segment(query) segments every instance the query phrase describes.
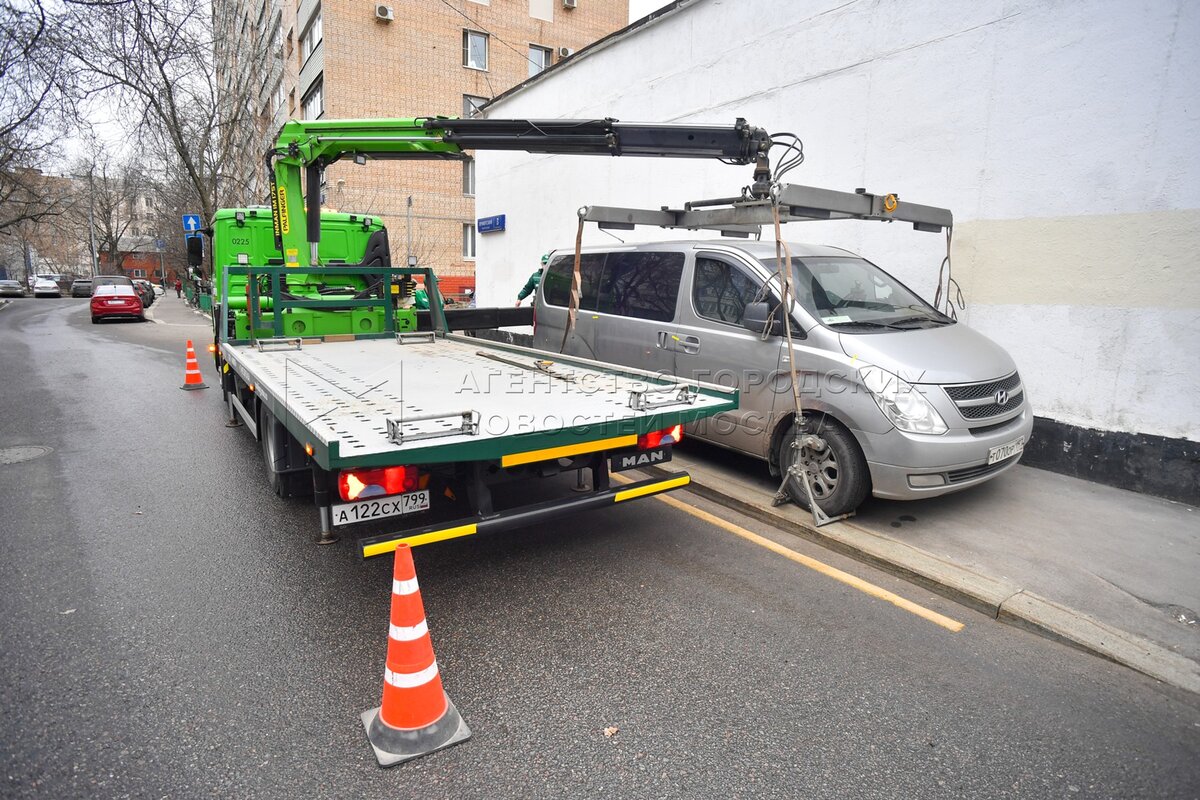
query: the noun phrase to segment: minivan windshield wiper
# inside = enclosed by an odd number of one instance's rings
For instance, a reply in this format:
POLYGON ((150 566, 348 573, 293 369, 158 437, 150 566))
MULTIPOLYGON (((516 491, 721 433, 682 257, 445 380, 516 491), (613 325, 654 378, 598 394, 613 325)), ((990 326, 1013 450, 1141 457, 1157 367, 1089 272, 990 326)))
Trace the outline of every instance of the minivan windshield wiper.
POLYGON ((827 326, 832 328, 841 327, 861 327, 876 328, 898 330, 908 330, 891 324, 868 321, 859 321, 847 320, 842 321, 826 323, 827 326))
POLYGON ((915 322, 929 322, 941 325, 953 324, 953 320, 934 317, 927 315, 915 315, 898 319, 890 320, 889 324, 895 326, 900 325, 904 325, 915 322))

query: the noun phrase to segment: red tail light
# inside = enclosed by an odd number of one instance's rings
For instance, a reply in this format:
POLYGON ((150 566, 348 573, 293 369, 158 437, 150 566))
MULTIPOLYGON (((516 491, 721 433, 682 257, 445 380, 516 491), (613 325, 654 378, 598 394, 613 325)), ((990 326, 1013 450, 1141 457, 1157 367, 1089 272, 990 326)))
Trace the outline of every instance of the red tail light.
POLYGON ((677 424, 671 428, 655 432, 644 434, 638 437, 637 448, 645 450, 672 445, 680 442, 683 437, 683 429, 681 424, 677 424))
POLYGON ((383 468, 364 470, 342 471, 339 476, 339 494, 344 501, 351 501, 412 491, 417 488, 419 476, 417 468, 413 466, 395 466, 383 468))

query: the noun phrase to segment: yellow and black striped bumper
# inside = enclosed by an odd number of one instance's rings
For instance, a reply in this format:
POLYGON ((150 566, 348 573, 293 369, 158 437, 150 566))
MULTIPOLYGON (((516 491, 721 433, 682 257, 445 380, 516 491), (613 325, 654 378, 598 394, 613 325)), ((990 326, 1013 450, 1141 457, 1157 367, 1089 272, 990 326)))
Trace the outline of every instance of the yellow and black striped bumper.
POLYGON ((690 483, 690 474, 684 472, 673 474, 665 478, 657 478, 631 483, 581 496, 553 500, 501 512, 483 519, 476 517, 393 533, 360 538, 357 545, 363 558, 391 553, 401 544, 417 546, 460 537, 498 532, 526 526, 549 519, 662 493, 686 486, 690 483))

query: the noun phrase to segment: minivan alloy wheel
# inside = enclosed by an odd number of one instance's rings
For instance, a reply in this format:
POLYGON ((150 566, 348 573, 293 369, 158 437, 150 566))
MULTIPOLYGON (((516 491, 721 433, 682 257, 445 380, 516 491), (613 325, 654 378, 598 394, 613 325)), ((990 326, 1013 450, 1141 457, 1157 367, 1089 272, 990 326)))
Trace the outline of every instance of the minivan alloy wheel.
MULTIPOLYGON (((825 515, 836 516, 849 513, 856 509, 870 492, 869 471, 863 454, 852 434, 837 422, 825 416, 814 422, 813 431, 826 443, 824 449, 818 452, 811 449, 792 447, 796 429, 791 425, 780 441, 777 453, 777 462, 784 473, 792 463, 808 470, 812 478, 812 494, 825 515)), ((802 507, 808 508, 808 498, 801 478, 793 476, 787 479, 787 487, 794 501, 802 507)))

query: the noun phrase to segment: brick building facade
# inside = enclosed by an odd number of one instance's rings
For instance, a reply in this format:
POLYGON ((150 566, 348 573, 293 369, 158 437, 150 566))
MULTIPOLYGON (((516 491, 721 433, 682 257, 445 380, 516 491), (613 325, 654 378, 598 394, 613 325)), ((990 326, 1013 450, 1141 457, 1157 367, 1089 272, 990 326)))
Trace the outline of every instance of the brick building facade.
MULTIPOLYGON (((382 0, 375 4, 345 0, 301 0, 298 7, 281 0, 218 0, 214 5, 215 20, 231 35, 216 52, 223 84, 239 84, 231 69, 260 69, 264 75, 258 100, 263 129, 273 133, 289 118, 366 118, 438 115, 459 116, 626 24, 629 0, 382 0), (244 57, 245 46, 255 43, 268 49, 272 58, 265 66, 244 57)), ((411 161, 332 165, 325 176, 324 207, 381 216, 388 227, 395 264, 404 262, 411 236, 412 254, 443 276, 447 295, 474 285, 475 221, 473 163, 411 161)), ((261 170, 262 141, 248 133, 246 170, 261 170)), ((266 194, 261 171, 244 203, 261 203, 266 194)), ((547 116, 558 116, 560 109, 546 109, 547 116)))

